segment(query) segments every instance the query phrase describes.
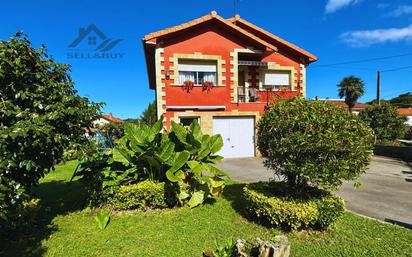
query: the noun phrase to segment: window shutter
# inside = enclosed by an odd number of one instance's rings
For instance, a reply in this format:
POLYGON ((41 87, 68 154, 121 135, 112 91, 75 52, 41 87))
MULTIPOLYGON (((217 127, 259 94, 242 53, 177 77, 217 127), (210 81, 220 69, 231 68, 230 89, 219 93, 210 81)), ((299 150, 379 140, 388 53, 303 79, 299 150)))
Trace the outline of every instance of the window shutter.
POLYGON ((264 74, 264 83, 265 85, 278 86, 290 86, 290 73, 288 72, 269 72, 264 74))
POLYGON ((216 63, 212 62, 198 61, 179 61, 178 67, 179 71, 183 71, 202 72, 216 72, 216 63))

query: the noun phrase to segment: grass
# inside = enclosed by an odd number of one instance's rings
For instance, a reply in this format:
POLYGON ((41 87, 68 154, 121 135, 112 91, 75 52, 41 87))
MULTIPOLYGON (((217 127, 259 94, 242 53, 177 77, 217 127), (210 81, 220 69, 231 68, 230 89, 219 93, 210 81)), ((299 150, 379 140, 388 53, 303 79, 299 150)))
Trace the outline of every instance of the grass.
MULTIPOLYGON (((213 248, 215 240, 224 242, 228 238, 238 238, 253 239, 257 237, 269 239, 281 231, 271 230, 249 221, 241 215, 241 202, 239 198, 241 185, 234 185, 227 188, 224 196, 215 202, 193 209, 184 208, 143 213, 133 213, 114 215, 108 227, 104 230, 99 229, 91 211, 84 207, 85 192, 79 182, 68 182, 76 164, 75 162, 70 162, 65 165, 58 166, 56 170, 45 177, 36 191, 42 201, 41 218, 38 227, 33 228, 32 233, 12 243, 4 250, 0 252, 0 256, 168 256, 202 256, 203 250, 213 248)), ((412 231, 401 227, 363 218, 347 212, 329 232, 293 232, 288 234, 292 247, 291 256, 412 256, 412 231)))

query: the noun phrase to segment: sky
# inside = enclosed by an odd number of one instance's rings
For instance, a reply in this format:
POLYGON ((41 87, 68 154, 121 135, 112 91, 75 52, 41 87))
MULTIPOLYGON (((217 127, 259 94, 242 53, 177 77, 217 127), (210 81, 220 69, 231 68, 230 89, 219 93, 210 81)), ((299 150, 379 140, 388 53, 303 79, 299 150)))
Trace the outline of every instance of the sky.
POLYGON ((94 101, 107 103, 103 111, 121 118, 138 118, 149 102, 154 101, 154 91, 149 89, 141 38, 146 34, 189 21, 216 10, 218 14, 226 18, 238 13, 243 18, 305 49, 318 57, 318 61, 308 66, 307 73, 307 98, 337 98, 337 85, 345 76, 354 75, 364 80, 366 92, 360 101, 370 101, 376 97, 376 78, 377 70, 381 70, 381 97, 390 98, 406 92, 412 92, 412 0, 301 0, 289 1, 239 0, 235 11, 232 0, 185 0, 127 1, 123 0, 109 1, 40 1, 22 1, 3 1, 0 19, 0 40, 7 40, 9 36, 19 31, 26 32, 35 47, 45 44, 49 53, 59 62, 72 65, 71 74, 80 95, 88 97, 94 101), (114 45, 110 52, 114 55, 109 58, 88 58, 78 53, 81 45, 73 49, 68 46, 78 37, 79 28, 86 28, 94 23, 114 45))

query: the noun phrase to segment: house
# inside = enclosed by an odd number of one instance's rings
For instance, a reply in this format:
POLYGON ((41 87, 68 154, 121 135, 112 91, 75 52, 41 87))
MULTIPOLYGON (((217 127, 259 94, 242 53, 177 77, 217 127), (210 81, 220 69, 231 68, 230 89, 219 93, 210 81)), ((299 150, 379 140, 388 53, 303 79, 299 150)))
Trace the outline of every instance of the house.
POLYGON ((412 126, 412 108, 410 107, 408 108, 398 108, 398 111, 400 115, 408 117, 407 118, 406 124, 409 126, 412 126))
POLYGON ((112 115, 112 113, 108 113, 110 114, 104 114, 100 116, 98 120, 93 121, 93 125, 96 126, 96 125, 101 126, 105 125, 112 122, 113 123, 122 124, 123 122, 124 121, 112 115))
POLYGON ((213 134, 221 134, 225 145, 219 154, 228 157, 250 157, 255 155, 255 125, 264 112, 267 104, 278 98, 284 98, 299 95, 306 95, 306 66, 318 59, 314 55, 291 43, 243 19, 238 15, 226 20, 213 11, 211 13, 186 23, 143 36, 143 43, 150 88, 156 91, 157 114, 164 117, 164 127, 169 128, 171 120, 186 125, 197 119, 204 133, 213 134))
MULTIPOLYGON (((339 106, 348 110, 349 110, 349 107, 344 100, 345 99, 317 99, 319 100, 329 102, 335 105, 339 106)), ((359 114, 359 112, 369 106, 368 104, 367 104, 356 102, 354 107, 352 109, 352 113, 357 114, 355 115, 359 114)))

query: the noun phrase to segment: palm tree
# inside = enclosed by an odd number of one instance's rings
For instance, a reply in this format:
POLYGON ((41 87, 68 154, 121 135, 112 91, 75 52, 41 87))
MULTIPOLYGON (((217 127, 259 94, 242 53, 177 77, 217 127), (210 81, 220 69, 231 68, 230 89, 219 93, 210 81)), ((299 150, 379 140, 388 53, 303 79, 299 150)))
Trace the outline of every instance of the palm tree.
POLYGON ((357 101, 364 93, 364 81, 361 79, 357 77, 354 76, 344 77, 343 80, 337 85, 339 88, 339 97, 341 98, 345 97, 345 102, 348 106, 349 107, 349 111, 351 112, 357 101))

